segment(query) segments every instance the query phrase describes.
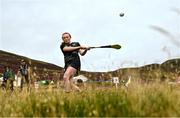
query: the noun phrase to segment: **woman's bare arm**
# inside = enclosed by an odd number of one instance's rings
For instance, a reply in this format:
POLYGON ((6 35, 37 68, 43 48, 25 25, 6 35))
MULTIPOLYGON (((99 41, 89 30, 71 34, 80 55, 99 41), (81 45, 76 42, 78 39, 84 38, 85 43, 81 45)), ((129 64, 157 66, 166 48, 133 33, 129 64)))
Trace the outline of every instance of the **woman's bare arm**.
POLYGON ((68 52, 78 50, 82 48, 81 46, 73 47, 71 47, 65 46, 63 49, 64 52, 68 52))
POLYGON ((79 52, 81 56, 84 56, 87 52, 89 49, 87 46, 86 49, 80 49, 79 52))

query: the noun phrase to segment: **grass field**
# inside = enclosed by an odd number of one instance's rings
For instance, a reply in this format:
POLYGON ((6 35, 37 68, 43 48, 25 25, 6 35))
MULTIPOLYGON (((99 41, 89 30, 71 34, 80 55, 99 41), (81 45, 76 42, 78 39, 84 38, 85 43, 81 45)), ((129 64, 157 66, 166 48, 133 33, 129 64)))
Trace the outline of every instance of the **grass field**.
POLYGON ((101 116, 105 117, 107 116, 111 117, 120 116, 126 117, 131 116, 168 116, 175 117, 180 116, 180 85, 170 85, 164 82, 162 83, 155 82, 150 84, 140 84, 134 81, 135 82, 131 82, 128 88, 123 87, 125 86, 119 86, 117 90, 115 87, 110 84, 106 85, 96 84, 89 84, 85 87, 81 93, 76 92, 68 93, 64 93, 62 88, 49 89, 42 88, 37 91, 33 90, 30 92, 25 91, 21 92, 15 91, 14 93, 1 91, 0 94, 0 116, 11 116, 15 117, 19 116, 32 117, 40 116, 45 117, 45 116, 72 117, 77 116, 75 117, 86 116, 94 116, 96 117, 101 116))

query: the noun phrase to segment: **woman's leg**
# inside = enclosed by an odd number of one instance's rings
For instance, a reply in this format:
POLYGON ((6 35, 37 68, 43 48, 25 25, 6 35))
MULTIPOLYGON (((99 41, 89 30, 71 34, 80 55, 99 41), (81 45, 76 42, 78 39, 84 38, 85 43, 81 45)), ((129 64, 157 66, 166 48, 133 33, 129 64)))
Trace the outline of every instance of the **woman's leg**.
POLYGON ((71 77, 73 77, 76 72, 76 69, 70 66, 68 67, 67 68, 65 72, 63 77, 65 89, 65 92, 70 92, 71 90, 71 82, 70 81, 71 77))
POLYGON ((75 89, 77 91, 81 92, 81 89, 73 83, 72 78, 70 81, 71 87, 75 89))

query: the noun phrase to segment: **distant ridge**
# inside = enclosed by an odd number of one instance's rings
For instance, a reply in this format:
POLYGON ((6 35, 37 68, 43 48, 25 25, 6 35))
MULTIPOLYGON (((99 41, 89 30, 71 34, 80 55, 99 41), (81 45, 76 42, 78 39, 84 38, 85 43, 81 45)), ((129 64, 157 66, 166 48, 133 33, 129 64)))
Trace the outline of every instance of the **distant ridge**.
POLYGON ((43 76, 43 72, 46 71, 51 76, 52 73, 55 72, 61 74, 63 73, 63 68, 60 67, 56 65, 49 63, 41 61, 28 58, 29 57, 22 56, 8 52, 0 50, 0 73, 2 73, 3 72, 4 66, 10 66, 13 70, 16 73, 19 67, 20 63, 20 62, 22 59, 25 60, 28 65, 34 70, 36 70, 39 75, 39 76, 43 76))
MULTIPOLYGON (((127 76, 133 76, 137 78, 144 79, 149 79, 157 78, 157 72, 158 74, 158 78, 162 78, 160 77, 165 75, 163 74, 170 73, 176 73, 174 74, 180 73, 180 58, 176 58, 178 59, 174 59, 168 60, 161 64, 152 64, 146 65, 139 67, 127 68, 119 69, 114 71, 104 72, 95 72, 81 71, 80 73, 93 80, 106 80, 110 79, 114 76, 118 76, 120 78, 127 78, 127 76)), ((20 60, 23 59, 28 63, 29 63, 33 70, 35 67, 36 69, 36 70, 42 79, 45 72, 49 74, 49 76, 53 76, 53 73, 59 73, 57 74, 59 75, 55 74, 57 79, 62 78, 63 74, 63 68, 58 66, 57 65, 41 61, 28 58, 29 57, 22 56, 8 52, 0 50, 0 73, 2 73, 5 65, 11 66, 12 70, 13 69, 16 73, 19 67, 20 60)))

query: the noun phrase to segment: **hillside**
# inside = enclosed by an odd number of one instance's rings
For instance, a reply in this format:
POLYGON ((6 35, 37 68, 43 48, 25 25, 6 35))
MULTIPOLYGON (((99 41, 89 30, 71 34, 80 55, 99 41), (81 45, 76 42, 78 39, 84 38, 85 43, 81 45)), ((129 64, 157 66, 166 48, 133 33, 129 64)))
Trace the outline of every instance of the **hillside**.
MULTIPOLYGON (((133 76, 131 77, 136 78, 147 81, 156 79, 169 78, 174 79, 170 77, 173 73, 176 76, 179 72, 180 74, 180 58, 176 59, 167 60, 166 62, 165 62, 161 64, 154 64, 146 65, 141 67, 133 68, 129 68, 119 69, 114 71, 106 72, 93 72, 81 71, 81 75, 82 74, 86 76, 92 80, 101 81, 110 79, 114 76, 117 76, 122 79, 126 79, 129 76, 133 76)), ((58 80, 56 79, 62 78, 63 72, 63 68, 56 65, 45 62, 32 59, 22 56, 7 52, 0 50, 0 73, 4 72, 3 71, 4 66, 7 65, 11 67, 15 73, 16 73, 19 67, 20 61, 22 59, 24 59, 29 65, 32 69, 33 72, 37 72, 36 73, 39 77, 39 79, 46 79, 48 78, 58 80)))
POLYGON ((86 72, 82 71, 81 73, 88 77, 89 78, 93 79, 98 81, 111 79, 113 77, 119 77, 121 79, 126 79, 130 76, 135 79, 136 79, 148 82, 151 81, 157 80, 161 80, 163 81, 167 79, 174 80, 175 80, 178 75, 179 73, 180 75, 180 58, 176 58, 178 59, 174 59, 168 60, 161 64, 153 64, 145 65, 140 67, 132 68, 127 68, 119 69, 114 71, 106 72, 86 72))
POLYGON ((20 62, 22 59, 25 60, 27 64, 31 67, 33 72, 37 72, 36 73, 39 77, 40 78, 44 78, 45 74, 47 76, 49 76, 49 78, 53 78, 51 77, 56 76, 59 78, 61 75, 62 77, 63 70, 62 68, 56 65, 45 62, 32 59, 22 56, 7 52, 0 50, 0 73, 2 73, 4 68, 4 66, 10 66, 14 72, 15 73, 16 73, 19 67, 20 63, 20 62))

